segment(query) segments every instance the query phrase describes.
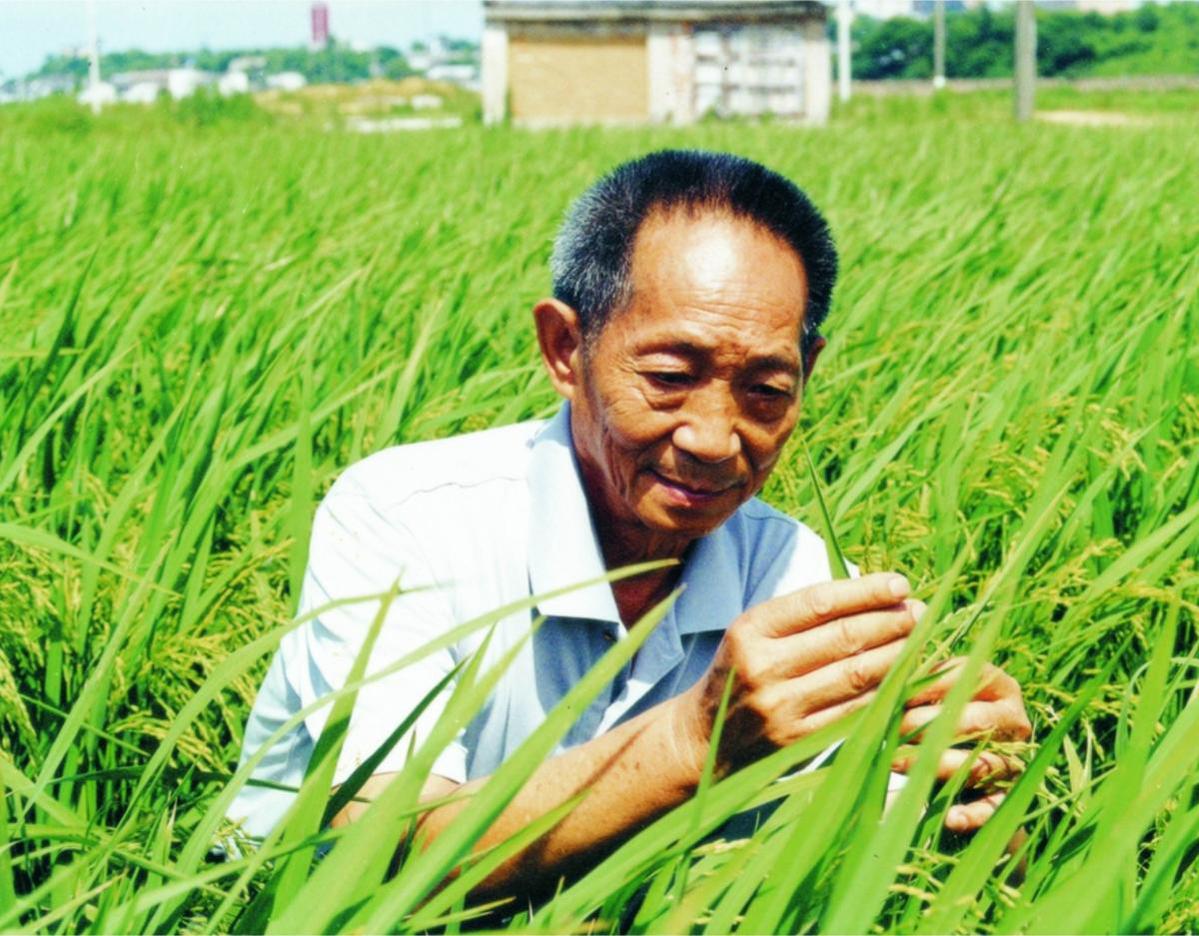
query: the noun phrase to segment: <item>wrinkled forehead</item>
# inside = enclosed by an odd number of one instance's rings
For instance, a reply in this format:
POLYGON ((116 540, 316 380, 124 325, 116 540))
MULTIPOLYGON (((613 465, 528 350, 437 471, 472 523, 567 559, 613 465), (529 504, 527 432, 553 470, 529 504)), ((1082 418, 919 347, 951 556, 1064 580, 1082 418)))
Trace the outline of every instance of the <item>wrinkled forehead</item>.
POLYGON ((636 298, 654 304, 712 304, 717 307, 736 302, 771 313, 776 319, 779 312, 790 313, 797 336, 801 330, 808 286, 804 264, 790 244, 757 222, 722 210, 678 208, 653 212, 638 229, 631 252, 629 273, 630 303, 636 298))

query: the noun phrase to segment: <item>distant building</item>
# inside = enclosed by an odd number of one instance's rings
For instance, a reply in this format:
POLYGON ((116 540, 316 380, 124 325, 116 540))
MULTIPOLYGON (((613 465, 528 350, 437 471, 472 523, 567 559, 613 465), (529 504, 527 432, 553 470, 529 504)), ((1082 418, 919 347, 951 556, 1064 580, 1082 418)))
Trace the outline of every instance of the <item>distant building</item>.
POLYGON ((127 86, 121 94, 120 99, 124 102, 142 104, 146 105, 155 103, 161 94, 165 93, 165 84, 161 85, 151 81, 136 82, 127 86))
POLYGON ((889 19, 899 17, 930 19, 936 6, 941 5, 949 13, 975 9, 984 5, 984 0, 851 0, 852 12, 856 15, 861 15, 877 19, 889 19))
POLYGON ((186 66, 175 68, 136 70, 113 74, 109 79, 115 88, 120 100, 129 103, 150 104, 166 93, 177 100, 191 96, 200 88, 217 84, 221 77, 214 73, 186 66))
POLYGON ((226 70, 227 73, 234 72, 247 72, 260 71, 265 69, 267 61, 265 56, 257 55, 246 55, 236 57, 229 61, 226 70))
POLYGON ((159 95, 167 92, 170 69, 146 69, 115 73, 108 78, 116 88, 121 100, 133 103, 153 103, 159 95))
POLYGON ((1075 4, 1066 4, 1081 12, 1093 12, 1105 15, 1113 15, 1117 13, 1132 11, 1140 6, 1140 0, 1076 0, 1075 4))
POLYGON ((492 123, 508 118, 522 125, 538 126, 586 123, 692 122, 704 116, 774 116, 820 124, 827 119, 831 94, 831 61, 824 3, 811 0, 484 0, 485 28, 482 49, 484 119, 492 123))
POLYGON ((307 81, 303 74, 293 71, 286 71, 266 76, 265 81, 267 88, 286 92, 297 91, 306 85, 307 81))
POLYGON ((913 17, 916 12, 916 5, 915 0, 851 0, 851 9, 854 14, 866 16, 876 19, 888 19, 896 17, 913 17))
POLYGON ((167 90, 171 97, 177 100, 192 96, 201 87, 217 83, 217 75, 191 67, 171 68, 167 73, 167 90))
POLYGON ((118 101, 118 93, 116 87, 110 82, 101 81, 95 84, 87 84, 77 96, 78 102, 85 105, 106 106, 118 101))
POLYGON ((216 84, 217 74, 190 67, 173 68, 139 70, 116 73, 110 79, 122 101, 137 103, 151 103, 164 92, 177 100, 191 96, 201 87, 216 84))
POLYGON ((457 84, 478 91, 479 69, 476 65, 468 63, 443 63, 432 65, 425 70, 425 77, 430 80, 457 84))
POLYGON ((236 71, 228 70, 217 79, 217 90, 223 96, 248 93, 251 89, 250 75, 245 71, 240 70, 236 71))
POLYGON ((326 48, 329 40, 329 10, 327 4, 323 2, 314 2, 311 7, 311 49, 318 50, 326 48))
POLYGON ((24 100, 36 100, 56 94, 71 94, 75 92, 78 84, 77 79, 69 75, 48 75, 27 80, 23 85, 20 97, 24 100))

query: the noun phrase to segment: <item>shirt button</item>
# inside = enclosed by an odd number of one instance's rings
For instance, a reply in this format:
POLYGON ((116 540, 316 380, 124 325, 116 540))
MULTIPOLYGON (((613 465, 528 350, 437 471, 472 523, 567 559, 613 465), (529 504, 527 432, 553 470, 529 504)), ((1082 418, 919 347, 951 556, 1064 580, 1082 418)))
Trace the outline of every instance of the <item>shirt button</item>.
POLYGON ((603 633, 603 638, 606 642, 613 643, 616 641, 616 637, 615 632, 606 629, 603 633))

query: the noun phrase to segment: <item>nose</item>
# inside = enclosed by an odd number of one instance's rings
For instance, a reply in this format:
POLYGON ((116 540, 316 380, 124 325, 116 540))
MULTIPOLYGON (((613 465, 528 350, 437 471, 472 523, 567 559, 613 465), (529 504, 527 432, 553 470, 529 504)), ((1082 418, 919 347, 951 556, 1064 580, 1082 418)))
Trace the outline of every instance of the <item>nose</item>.
POLYGON ((701 462, 715 464, 730 460, 741 452, 741 439, 738 431, 736 403, 731 394, 716 387, 693 391, 681 413, 683 418, 673 433, 672 440, 675 447, 701 462))

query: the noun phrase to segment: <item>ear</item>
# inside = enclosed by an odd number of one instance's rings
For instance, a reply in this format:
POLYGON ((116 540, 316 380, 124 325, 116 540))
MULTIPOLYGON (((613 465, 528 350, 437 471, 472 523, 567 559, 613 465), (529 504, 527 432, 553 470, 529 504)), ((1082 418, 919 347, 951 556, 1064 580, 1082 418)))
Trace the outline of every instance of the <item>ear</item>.
POLYGON ((805 385, 811 377, 815 367, 818 357, 827 344, 826 340, 823 336, 817 335, 810 345, 805 354, 803 365, 803 380, 805 385))
POLYGON ((570 306, 556 299, 548 298, 540 301, 532 308, 542 360, 553 385, 559 395, 572 401, 582 382, 582 331, 578 313, 570 306))

